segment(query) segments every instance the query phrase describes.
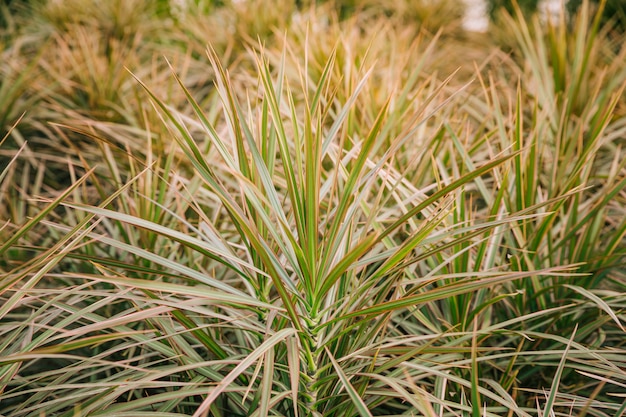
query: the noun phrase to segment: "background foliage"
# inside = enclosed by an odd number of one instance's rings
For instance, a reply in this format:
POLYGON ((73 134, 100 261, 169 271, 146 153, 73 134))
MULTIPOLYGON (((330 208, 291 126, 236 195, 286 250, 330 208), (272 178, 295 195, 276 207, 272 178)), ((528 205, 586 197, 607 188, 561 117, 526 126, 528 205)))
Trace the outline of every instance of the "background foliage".
POLYGON ((625 313, 626 205, 625 106, 626 52, 623 36, 586 2, 573 14, 548 22, 533 14, 501 12, 487 34, 465 32, 457 1, 365 1, 309 2, 254 0, 240 2, 136 0, 114 1, 42 1, 2 4, 0 107, 0 416, 370 416, 377 415, 474 416, 618 416, 626 414, 625 313))

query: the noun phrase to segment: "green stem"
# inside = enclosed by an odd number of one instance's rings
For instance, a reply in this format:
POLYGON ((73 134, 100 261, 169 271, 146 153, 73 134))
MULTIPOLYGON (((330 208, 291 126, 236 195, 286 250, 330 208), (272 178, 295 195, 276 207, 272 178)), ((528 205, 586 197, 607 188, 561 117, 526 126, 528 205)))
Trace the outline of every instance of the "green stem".
POLYGON ((311 417, 323 417, 319 411, 318 408, 320 370, 319 365, 321 362, 321 354, 323 351, 320 346, 319 338, 317 332, 313 330, 316 327, 317 321, 305 318, 304 322, 306 329, 302 336, 302 343, 304 347, 305 366, 306 374, 305 379, 304 402, 306 409, 306 416, 311 417))

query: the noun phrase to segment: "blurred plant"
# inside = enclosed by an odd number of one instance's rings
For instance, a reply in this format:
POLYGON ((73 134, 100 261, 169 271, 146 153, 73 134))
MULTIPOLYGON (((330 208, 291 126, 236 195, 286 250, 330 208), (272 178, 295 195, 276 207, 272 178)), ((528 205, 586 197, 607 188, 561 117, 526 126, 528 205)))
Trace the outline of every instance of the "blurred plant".
POLYGON ((139 36, 127 39, 103 39, 100 33, 82 25, 68 26, 67 31, 53 36, 53 45, 44 56, 40 64, 49 80, 50 85, 55 86, 49 93, 51 101, 55 103, 57 112, 63 113, 63 108, 78 111, 100 120, 119 121, 123 116, 117 110, 129 94, 129 77, 124 67, 135 67, 139 58, 137 54, 141 40, 139 36), (54 54, 54 60, 50 55, 54 54))
MULTIPOLYGON (((48 0, 43 7, 39 9, 37 18, 44 24, 52 25, 56 29, 62 32, 78 24, 83 25, 97 31, 104 40, 111 39, 124 39, 131 38, 139 31, 145 33, 148 28, 153 27, 155 22, 154 17, 158 9, 156 0, 114 0, 103 2, 92 0, 48 0)), ((161 22, 162 25, 167 22, 161 22)))
POLYGON ((383 10, 388 14, 397 17, 403 22, 414 22, 422 29, 434 34, 440 31, 444 33, 453 33, 460 30, 462 25, 462 21, 465 14, 465 6, 463 2, 451 0, 406 0, 391 2, 387 2, 383 0, 363 0, 364 6, 373 10, 383 10))
POLYGON ((43 4, 45 0, 3 0, 0 4, 0 33, 7 35, 7 31, 10 33, 24 23, 31 19, 34 12, 43 4))
POLYGON ((529 17, 538 11, 540 0, 488 0, 488 5, 487 10, 491 20, 495 22, 499 21, 500 15, 504 10, 511 15, 515 15, 515 10, 517 6, 525 16, 529 17))
POLYGON ((3 47, 1 58, 3 63, 0 67, 0 133, 3 137, 10 127, 23 115, 35 105, 40 100, 42 95, 40 91, 35 91, 31 88, 31 83, 36 82, 41 76, 38 66, 39 57, 37 51, 31 54, 21 48, 20 44, 3 47))
POLYGON ((571 16, 575 16, 579 11, 585 2, 587 2, 594 5, 602 15, 602 23, 605 25, 610 24, 612 28, 622 31, 626 30, 626 3, 621 0, 568 0, 567 5, 567 10, 571 16))

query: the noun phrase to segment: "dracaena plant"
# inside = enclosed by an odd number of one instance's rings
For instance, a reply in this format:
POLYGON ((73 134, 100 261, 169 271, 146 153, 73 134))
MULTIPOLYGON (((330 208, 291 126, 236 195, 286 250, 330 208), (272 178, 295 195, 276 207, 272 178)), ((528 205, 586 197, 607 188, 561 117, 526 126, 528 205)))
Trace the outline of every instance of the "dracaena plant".
MULTIPOLYGON (((616 115, 625 80, 623 71, 617 69, 614 58, 625 51, 612 51, 610 37, 599 25, 599 16, 591 16, 585 6, 573 30, 564 23, 541 26, 539 20, 526 21, 518 12, 517 18, 505 17, 509 28, 517 38, 517 70, 520 75, 517 84, 490 85, 483 93, 486 112, 480 114, 476 122, 488 126, 490 142, 477 142, 469 154, 461 153, 465 166, 480 153, 491 153, 493 148, 512 148, 521 152, 513 158, 512 172, 502 174, 500 185, 507 190, 501 194, 498 187, 482 185, 477 191, 495 215, 503 205, 507 211, 516 211, 541 203, 545 215, 519 221, 498 237, 505 250, 499 253, 509 257, 513 270, 529 270, 549 265, 578 264, 577 273, 520 281, 504 285, 512 293, 517 291, 521 295, 508 299, 509 308, 498 309, 497 314, 511 318, 534 311, 542 313, 545 328, 556 329, 563 334, 575 335, 572 341, 591 345, 623 347, 623 318, 619 316, 624 285, 622 272, 625 252, 624 239, 626 224, 622 216, 612 217, 623 203, 626 175, 619 138, 623 131, 623 120, 616 115), (491 204, 501 199, 501 204, 491 204)), ((519 371, 514 384, 541 379, 542 367, 524 366, 520 363, 537 359, 531 351, 544 352, 564 342, 544 333, 541 337, 528 342, 528 356, 516 359, 519 371)), ((590 382, 593 374, 569 364, 563 373, 582 398, 610 399, 613 386, 599 387, 590 382)), ((523 331, 530 336, 538 330, 534 321, 519 322, 523 331)), ((448 125, 448 131, 460 150, 463 138, 448 125)))
MULTIPOLYGON (((384 137, 387 108, 383 108, 370 129, 348 139, 339 132, 352 103, 367 80, 361 80, 346 104, 336 109, 330 128, 324 130, 333 96, 325 96, 327 78, 333 67, 332 57, 305 103, 294 103, 290 88, 282 82, 284 69, 279 67, 275 82, 270 67, 260 57, 258 64, 260 82, 259 102, 241 105, 215 55, 211 59, 218 77, 217 86, 225 108, 224 120, 230 137, 225 141, 197 105, 193 108, 225 168, 210 164, 179 117, 155 96, 151 96, 173 128, 187 157, 221 203, 247 258, 260 273, 244 278, 260 299, 281 307, 281 319, 275 318, 274 331, 282 331, 280 339, 267 340, 246 357, 245 366, 237 366, 200 405, 197 415, 208 409, 250 365, 268 357, 275 361, 279 342, 284 345, 282 371, 266 369, 256 391, 260 395, 259 414, 266 413, 277 385, 291 388, 293 412, 322 415, 334 412, 368 414, 406 408, 392 400, 404 392, 411 380, 425 378, 419 347, 406 347, 398 319, 423 304, 468 293, 511 280, 519 279, 536 273, 477 273, 459 280, 436 274, 456 256, 447 257, 445 250, 453 245, 470 247, 479 244, 497 226, 512 221, 509 217, 482 223, 445 224, 460 188, 509 159, 505 156, 440 185, 436 191, 422 194, 414 203, 408 203, 399 186, 402 176, 387 165, 397 146, 412 136, 415 125, 393 140, 390 148, 381 153, 380 145, 388 140, 384 137), (413 266, 426 259, 438 259, 442 264, 422 278, 413 266), (394 345, 409 358, 412 351, 418 359, 398 362, 396 349, 386 350, 382 342, 398 338, 394 345), (411 361, 417 370, 397 380, 399 368, 410 367, 411 361), (383 390, 387 395, 368 395, 369 390, 383 390), (415 221, 420 214, 425 220, 415 221), (242 109, 257 109, 251 113, 242 109)), ((480 409, 480 395, 485 395, 499 405, 522 412, 514 403, 479 386, 476 380, 459 379, 454 382, 473 391, 473 408, 480 409)), ((538 274, 547 275, 558 272, 549 267, 538 274)), ((425 407, 410 401, 418 409, 425 407)), ((416 126, 424 121, 416 118, 416 126)), ((468 348, 465 353, 477 353, 468 348)))
MULTIPOLYGON (((285 81, 285 64, 272 68, 261 54, 256 55, 258 90, 245 94, 235 89, 216 56, 210 53, 223 114, 210 118, 181 83, 195 114, 195 120, 174 110, 145 88, 184 156, 160 159, 121 184, 119 190, 96 206, 66 201, 65 210, 79 214, 72 225, 44 224, 60 236, 57 243, 29 263, 9 272, 10 282, 24 285, 4 287, 3 320, 16 324, 30 313, 31 336, 24 325, 10 330, 3 346, 2 377, 6 409, 14 415, 31 415, 44 410, 56 415, 124 415, 150 411, 163 415, 366 415, 404 413, 472 412, 476 415, 507 409, 519 415, 529 414, 509 396, 491 388, 477 377, 490 349, 481 345, 487 335, 506 329, 484 320, 493 304, 508 296, 496 293, 504 282, 567 272, 570 266, 549 267, 531 272, 491 269, 456 272, 452 266, 475 249, 497 251, 492 241, 500 228, 533 216, 533 210, 481 219, 460 216, 465 203, 464 189, 515 157, 506 154, 463 173, 432 167, 440 181, 421 191, 408 188, 390 161, 399 147, 409 141, 425 119, 414 116, 399 135, 387 138, 387 123, 398 121, 384 105, 372 124, 347 134, 343 124, 368 80, 366 72, 345 102, 337 101, 328 83, 334 64, 332 55, 319 77, 296 88, 285 81), (434 326, 430 312, 439 301, 464 298, 479 307, 463 326, 434 326), (184 162, 191 177, 179 176, 173 159, 184 162), (87 263, 82 268, 64 268, 65 258, 87 263)), ((48 213, 85 181, 85 177, 41 212, 48 213)), ((1 250, 13 245, 32 224, 27 224, 1 250)), ((432 143, 424 141, 424 154, 432 143)))
MULTIPOLYGON (((613 289, 577 285, 597 271, 623 283, 615 269, 623 234, 623 152, 614 141, 623 125, 615 111, 620 98, 603 92, 578 64, 597 65, 598 60, 577 60, 568 70, 564 58, 554 74, 534 53, 534 39, 520 27, 517 33, 532 75, 517 67, 510 72, 524 75, 523 85, 537 86, 542 94, 525 96, 525 89, 509 91, 508 67, 464 89, 458 72, 442 82, 437 76, 471 55, 447 38, 443 48, 424 34, 413 41, 417 29, 369 14, 340 22, 327 16, 331 7, 311 8, 305 21, 276 13, 270 26, 290 25, 290 35, 266 37, 267 48, 244 56, 228 31, 210 31, 222 14, 238 22, 244 6, 221 5, 209 19, 199 3, 182 10, 172 34, 159 31, 159 42, 174 54, 174 76, 137 42, 126 43, 122 50, 144 94, 136 94, 127 72, 108 73, 89 28, 75 27, 78 38, 52 44, 71 62, 81 62, 73 71, 48 71, 59 86, 86 91, 119 111, 114 124, 97 119, 92 102, 66 99, 62 90, 48 98, 51 106, 67 116, 48 130, 47 138, 73 150, 64 162, 69 187, 50 196, 40 179, 28 187, 28 170, 15 174, 27 157, 39 162, 41 173, 51 155, 19 153, 0 173, 1 188, 15 192, 2 195, 7 221, 0 225, 0 414, 14 416, 335 416, 404 415, 453 416, 621 414, 626 406, 617 394, 625 386, 622 321, 625 297, 613 289), (554 138, 563 143, 557 156, 572 163, 557 165, 539 141, 554 138), (197 59, 208 35, 220 51, 197 59), (590 192, 595 172, 608 176, 605 186, 590 192), (611 233, 609 242, 587 250, 603 230, 611 233), (562 92, 588 92, 590 99, 554 97, 562 92), (589 139, 586 146, 564 141, 577 134, 589 139), (546 80, 553 76, 561 89, 553 95, 546 80), (30 205, 25 215, 14 215, 26 199, 30 205), (604 171, 607 149, 616 152, 604 171), (579 88, 565 88, 571 78, 579 80, 579 88), (72 41, 81 48, 60 48, 72 41), (543 191, 548 176, 550 193, 543 191)), ((272 30, 265 23, 235 26, 236 39, 249 39, 272 30)), ((595 54, 598 43, 582 34, 574 50, 595 54)), ((552 35, 554 54, 568 47, 557 32, 552 35)), ((149 13, 129 20, 139 35, 149 13)), ((620 75, 620 59, 607 72, 620 75)))

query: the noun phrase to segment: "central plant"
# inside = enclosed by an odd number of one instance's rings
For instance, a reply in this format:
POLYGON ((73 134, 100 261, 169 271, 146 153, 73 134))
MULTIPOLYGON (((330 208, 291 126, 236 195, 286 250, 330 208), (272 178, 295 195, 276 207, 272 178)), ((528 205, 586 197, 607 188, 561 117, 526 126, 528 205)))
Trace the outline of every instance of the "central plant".
MULTIPOLYGON (((365 71, 336 49, 319 68, 307 61, 286 64, 287 55, 252 54, 258 79, 240 78, 235 85, 212 50, 208 53, 215 76, 215 102, 205 110, 175 75, 195 117, 168 104, 142 82, 173 141, 167 155, 148 158, 144 171, 129 157, 130 178, 122 179, 110 149, 104 151, 118 189, 96 206, 65 201, 92 173, 79 180, 0 246, 1 254, 33 229, 43 226, 59 236, 54 245, 11 273, 6 285, 9 294, 0 313, 22 324, 22 304, 30 308, 36 332, 21 324, 13 327, 1 361, 0 378, 7 387, 3 405, 15 416, 31 416, 42 411, 61 416, 193 415, 198 416, 333 416, 472 413, 475 417, 508 413, 530 416, 527 398, 518 403, 508 392, 517 390, 515 372, 530 362, 516 350, 526 342, 526 327, 538 338, 557 310, 518 315, 499 322, 494 308, 510 308, 523 291, 510 290, 521 280, 572 274, 568 265, 526 270, 509 267, 504 235, 522 223, 537 218, 541 208, 569 195, 527 205, 517 213, 504 212, 512 168, 524 150, 474 161, 449 125, 445 108, 456 92, 434 77, 424 80, 418 64, 388 99, 379 103, 374 69, 365 71), (72 225, 41 221, 62 201, 72 225)), ((545 410, 553 405, 564 362, 559 367, 545 410)))
MULTIPOLYGON (((301 89, 293 89, 285 73, 284 59, 274 70, 262 54, 256 58, 260 88, 242 101, 215 54, 209 52, 224 113, 213 122, 180 82, 196 114, 198 123, 183 117, 146 88, 193 168, 218 204, 230 228, 221 231, 217 225, 202 221, 196 238, 206 244, 205 253, 230 272, 220 272, 223 280, 216 289, 232 284, 231 294, 245 292, 240 302, 234 297, 230 306, 250 304, 250 297, 261 303, 250 310, 245 309, 201 331, 201 341, 215 360, 236 360, 237 365, 216 380, 194 414, 200 416, 211 410, 216 415, 232 408, 245 415, 266 415, 271 408, 290 415, 342 415, 403 412, 409 405, 425 413, 444 406, 446 384, 455 385, 456 395, 470 396, 475 413, 482 407, 481 395, 489 398, 495 405, 523 413, 511 399, 478 385, 477 366, 481 359, 475 331, 479 315, 502 296, 493 291, 500 283, 551 271, 505 273, 500 270, 481 270, 479 265, 461 274, 446 273, 459 258, 477 250, 483 254, 500 250, 493 242, 494 231, 512 221, 527 217, 529 210, 514 217, 498 216, 479 222, 461 218, 466 209, 464 189, 512 157, 505 155, 453 179, 451 173, 433 172, 444 178, 424 191, 413 188, 393 166, 394 153, 402 146, 420 143, 420 157, 429 158, 432 141, 417 138, 418 128, 428 121, 425 108, 417 108, 403 131, 391 138, 398 116, 385 104, 367 130, 349 129, 348 119, 361 117, 356 99, 369 82, 367 74, 361 78, 344 104, 335 99, 334 55, 329 58, 318 80, 312 80, 306 70, 300 72, 301 89), (458 308, 466 323, 442 329, 422 307, 438 300, 466 300, 458 308), (196 141, 198 130, 207 140, 196 141), (475 298, 466 295, 479 291, 475 298)), ((128 222, 133 220, 108 212, 107 216, 128 222)), ((136 224, 159 233, 156 225, 136 224)), ((443 94, 437 89, 425 105, 443 94)))

